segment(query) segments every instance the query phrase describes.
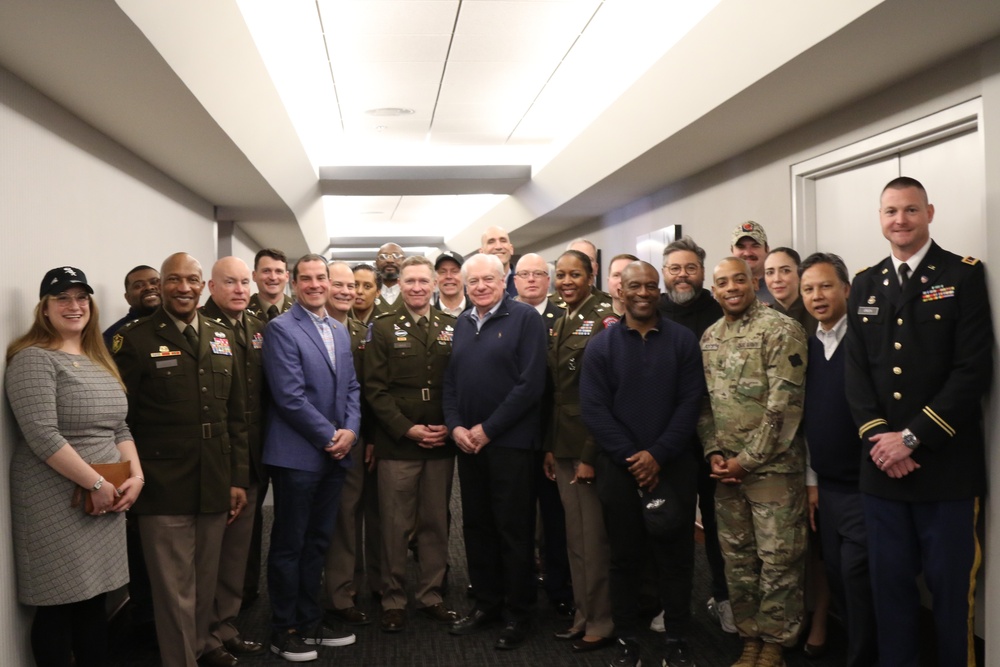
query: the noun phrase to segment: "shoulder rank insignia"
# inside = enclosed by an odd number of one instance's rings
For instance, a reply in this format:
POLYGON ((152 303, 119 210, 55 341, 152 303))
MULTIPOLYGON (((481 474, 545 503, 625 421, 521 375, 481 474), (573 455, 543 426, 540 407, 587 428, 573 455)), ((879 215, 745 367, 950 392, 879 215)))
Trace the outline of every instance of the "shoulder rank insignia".
POLYGON ((973 266, 979 263, 980 260, 976 258, 969 256, 965 256, 961 261, 966 264, 973 266))

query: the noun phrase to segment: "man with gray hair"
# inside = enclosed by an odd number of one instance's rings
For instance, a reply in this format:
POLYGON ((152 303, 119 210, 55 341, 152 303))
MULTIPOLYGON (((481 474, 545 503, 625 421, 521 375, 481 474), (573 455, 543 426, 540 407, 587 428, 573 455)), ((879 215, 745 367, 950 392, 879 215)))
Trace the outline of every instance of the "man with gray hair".
POLYGON ((507 623, 495 646, 499 649, 513 649, 524 643, 534 602, 533 553, 535 484, 537 463, 536 451, 540 448, 540 405, 546 377, 546 337, 543 322, 531 306, 514 301, 505 294, 503 265, 497 256, 478 254, 466 261, 462 269, 472 306, 455 324, 451 359, 444 378, 443 403, 445 422, 459 449, 458 462, 463 511, 463 526, 470 580, 477 596, 473 611, 452 625, 451 634, 469 635, 502 618, 507 623))

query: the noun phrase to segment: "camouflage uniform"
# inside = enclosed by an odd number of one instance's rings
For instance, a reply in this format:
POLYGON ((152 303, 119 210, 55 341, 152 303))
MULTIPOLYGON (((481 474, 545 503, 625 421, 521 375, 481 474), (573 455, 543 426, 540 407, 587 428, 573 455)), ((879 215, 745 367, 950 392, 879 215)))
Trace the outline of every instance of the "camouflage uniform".
POLYGON ((806 545, 805 448, 798 431, 802 415, 807 348, 805 332, 799 324, 755 301, 737 322, 718 321, 707 330, 700 341, 709 395, 698 424, 706 458, 716 454, 736 459, 748 473, 739 484, 717 484, 716 502, 719 536, 726 563, 726 574, 735 620, 741 635, 789 645, 796 640, 802 622, 804 565, 806 545))

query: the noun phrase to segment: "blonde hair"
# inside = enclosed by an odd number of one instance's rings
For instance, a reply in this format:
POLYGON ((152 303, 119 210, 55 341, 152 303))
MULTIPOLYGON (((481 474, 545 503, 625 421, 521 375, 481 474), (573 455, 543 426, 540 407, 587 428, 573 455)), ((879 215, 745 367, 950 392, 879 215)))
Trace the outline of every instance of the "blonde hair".
MULTIPOLYGON (((44 295, 34 309, 34 321, 28 332, 13 341, 7 348, 6 359, 8 363, 19 352, 29 347, 38 347, 49 350, 59 349, 62 339, 43 312, 51 299, 51 295, 44 295)), ((93 295, 88 295, 90 299, 90 317, 82 333, 81 344, 83 354, 89 359, 102 367, 124 387, 119 371, 103 340, 99 324, 99 310, 93 295)))

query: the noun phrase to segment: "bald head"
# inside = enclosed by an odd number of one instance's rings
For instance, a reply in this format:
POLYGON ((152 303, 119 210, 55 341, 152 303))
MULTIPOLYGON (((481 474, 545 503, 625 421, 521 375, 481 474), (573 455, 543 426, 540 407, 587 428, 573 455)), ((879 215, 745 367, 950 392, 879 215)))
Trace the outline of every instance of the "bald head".
POLYGON ((210 280, 208 285, 212 300, 223 312, 226 316, 233 320, 238 319, 249 303, 251 279, 251 271, 249 267, 243 260, 232 256, 219 259, 213 266, 210 280))
POLYGON ((166 258, 161 267, 161 292, 162 306, 167 312, 183 322, 190 322, 195 319, 200 297, 204 287, 202 268, 199 262, 192 256, 186 253, 174 253, 166 258))
POLYGON ((493 255, 499 258, 505 274, 509 268, 509 264, 514 253, 514 248, 510 241, 507 231, 499 227, 488 227, 482 235, 480 253, 493 255))
POLYGON ((400 266, 405 254, 400 245, 390 242, 384 244, 379 248, 375 263, 376 268, 380 275, 384 283, 391 285, 395 284, 399 276, 400 266))
POLYGON ((550 283, 550 278, 547 263, 539 254, 530 253, 521 257, 517 263, 515 274, 515 285, 520 301, 536 306, 546 299, 550 283))

